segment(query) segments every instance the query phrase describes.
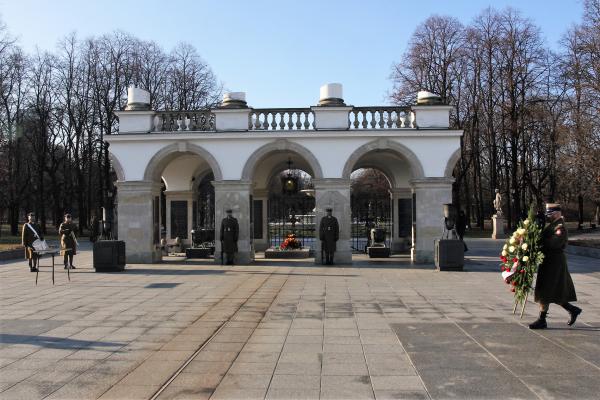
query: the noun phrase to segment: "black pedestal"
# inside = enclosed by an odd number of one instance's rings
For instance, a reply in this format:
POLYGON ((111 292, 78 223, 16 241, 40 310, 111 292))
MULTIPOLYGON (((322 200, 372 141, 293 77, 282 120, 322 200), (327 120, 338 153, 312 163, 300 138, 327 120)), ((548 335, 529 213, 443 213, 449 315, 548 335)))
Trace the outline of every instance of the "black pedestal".
POLYGON ((189 258, 210 258, 210 257, 214 252, 214 248, 187 248, 186 251, 186 257, 189 258))
POLYGON ((367 247, 367 252, 370 258, 386 258, 390 257, 391 249, 387 247, 367 247))
POLYGON ((95 242, 93 248, 93 264, 96 272, 115 272, 124 271, 126 262, 125 253, 125 241, 107 240, 95 242))
POLYGON ((438 270, 443 271, 448 271, 450 270, 459 271, 463 270, 464 262, 464 245, 462 241, 453 239, 445 239, 443 240, 435 240, 435 265, 438 270))

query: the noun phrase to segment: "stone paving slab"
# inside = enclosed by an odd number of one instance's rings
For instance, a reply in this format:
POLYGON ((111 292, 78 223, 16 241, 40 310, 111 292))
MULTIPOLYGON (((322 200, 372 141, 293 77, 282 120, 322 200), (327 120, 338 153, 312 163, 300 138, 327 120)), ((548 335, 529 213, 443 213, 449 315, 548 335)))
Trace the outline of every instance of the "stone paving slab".
POLYGON ((571 255, 567 256, 583 312, 574 328, 566 327, 566 313, 559 306, 551 306, 548 330, 533 332, 525 326, 536 317, 536 305, 529 301, 523 320, 512 314, 512 297, 498 275, 497 253, 502 241, 471 240, 465 272, 438 272, 431 266, 412 265, 403 257, 373 262, 359 255, 353 266, 318 267, 309 262, 260 260, 251 266, 218 266, 203 262, 129 266, 124 273, 95 273, 91 267, 91 252, 83 245, 69 283, 62 269, 56 272, 56 284, 52 286, 49 270, 43 268, 37 287, 34 278, 23 261, 0 263, 0 399, 149 399, 160 391, 158 399, 313 399, 544 398, 597 398, 600 388, 600 261, 571 255))

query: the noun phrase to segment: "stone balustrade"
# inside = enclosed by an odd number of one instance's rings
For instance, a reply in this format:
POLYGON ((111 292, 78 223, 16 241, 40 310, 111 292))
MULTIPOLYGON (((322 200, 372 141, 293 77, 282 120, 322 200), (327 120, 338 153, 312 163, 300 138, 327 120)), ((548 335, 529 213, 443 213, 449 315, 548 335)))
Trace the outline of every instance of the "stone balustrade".
MULTIPOLYGON (((213 132, 222 130, 215 120, 233 117, 231 113, 241 113, 238 119, 243 116, 240 126, 234 130, 261 131, 305 131, 318 130, 323 127, 323 122, 316 117, 316 112, 327 112, 333 108, 316 106, 311 108, 267 108, 261 109, 247 108, 224 110, 230 114, 218 114, 225 109, 219 108, 208 110, 186 111, 121 111, 116 113, 119 117, 122 124, 121 133, 168 132, 213 132), (148 122, 140 124, 138 119, 144 117, 140 114, 147 114, 148 122), (126 118, 130 119, 127 125, 123 124, 126 118), (245 122, 247 117, 247 126, 245 122)), ((424 129, 432 128, 443 129, 449 129, 448 115, 451 107, 447 106, 370 106, 366 107, 349 107, 335 111, 343 113, 339 116, 340 123, 334 123, 335 127, 328 126, 324 129, 359 130, 424 129)))
POLYGON ((157 111, 153 121, 153 132, 159 132, 193 131, 215 131, 215 115, 209 110, 201 110, 199 111, 157 111))
POLYGON ((415 116, 410 107, 390 106, 385 106, 381 107, 353 107, 349 114, 350 122, 350 129, 386 129, 415 128, 415 116))
POLYGON ((272 109, 252 109, 249 118, 249 130, 254 131, 294 130, 311 130, 315 129, 314 123, 315 119, 313 111, 309 108, 276 108, 272 109))

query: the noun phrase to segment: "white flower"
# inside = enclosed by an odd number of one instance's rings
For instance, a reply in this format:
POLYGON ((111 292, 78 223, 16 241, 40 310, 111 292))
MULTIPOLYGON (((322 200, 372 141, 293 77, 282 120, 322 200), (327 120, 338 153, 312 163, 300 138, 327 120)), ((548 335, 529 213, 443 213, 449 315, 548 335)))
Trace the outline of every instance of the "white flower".
POLYGON ((504 251, 503 249, 502 253, 503 254, 501 255, 506 257, 508 254, 505 249, 504 251))
POLYGON ((518 235, 522 236, 525 235, 526 231, 524 228, 521 228, 517 230, 518 234, 518 235))
POLYGON ((506 243, 503 247, 503 250, 505 250, 509 247, 508 246, 506 243))
POLYGON ((527 256, 523 256, 522 259, 523 262, 525 262, 529 261, 529 257, 527 256))
POLYGON ((516 241, 515 237, 511 237, 509 241, 510 244, 514 244, 516 241))
POLYGON ((527 243, 523 243, 521 246, 521 249, 525 251, 526 249, 527 251, 528 245, 527 243))
POLYGON ((527 219, 523 221, 523 224, 526 226, 528 226, 530 222, 529 219, 527 219))
POLYGON ((509 248, 509 252, 512 253, 515 251, 515 247, 514 246, 510 246, 509 248))

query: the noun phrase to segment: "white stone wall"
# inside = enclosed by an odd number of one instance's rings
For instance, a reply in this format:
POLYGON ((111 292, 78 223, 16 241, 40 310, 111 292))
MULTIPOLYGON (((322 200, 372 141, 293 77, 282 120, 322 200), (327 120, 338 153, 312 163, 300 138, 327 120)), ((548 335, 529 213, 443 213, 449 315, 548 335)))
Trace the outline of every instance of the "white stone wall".
MULTIPOLYGON (((128 255, 137 260, 155 260, 155 249, 147 236, 139 234, 146 222, 137 223, 135 218, 150 218, 149 202, 142 198, 144 193, 148 196, 163 177, 170 192, 191 191, 191 177, 210 169, 214 174, 217 235, 217 260, 219 254, 218 229, 226 207, 232 207, 240 223, 239 263, 250 262, 255 256, 249 219, 250 211, 249 196, 264 190, 274 170, 283 167, 288 156, 292 155, 296 166, 311 173, 316 183, 317 226, 325 206, 332 206, 342 229, 336 261, 351 262, 350 237, 350 172, 361 167, 380 168, 392 181, 392 190, 415 191, 417 210, 413 260, 429 262, 433 254, 433 240, 441 230, 442 205, 451 201, 451 174, 458 153, 462 131, 448 130, 449 106, 423 106, 414 108, 418 129, 370 129, 348 130, 347 114, 351 107, 313 107, 315 115, 320 114, 314 131, 246 131, 249 109, 215 110, 217 132, 150 132, 155 112, 125 111, 118 113, 122 135, 112 135, 106 139, 110 144, 111 157, 121 179, 125 182, 119 186, 119 232, 128 242, 128 255)), ((402 238, 394 238, 394 247, 401 247, 402 238)), ((396 214, 398 195, 393 202, 396 214)))

